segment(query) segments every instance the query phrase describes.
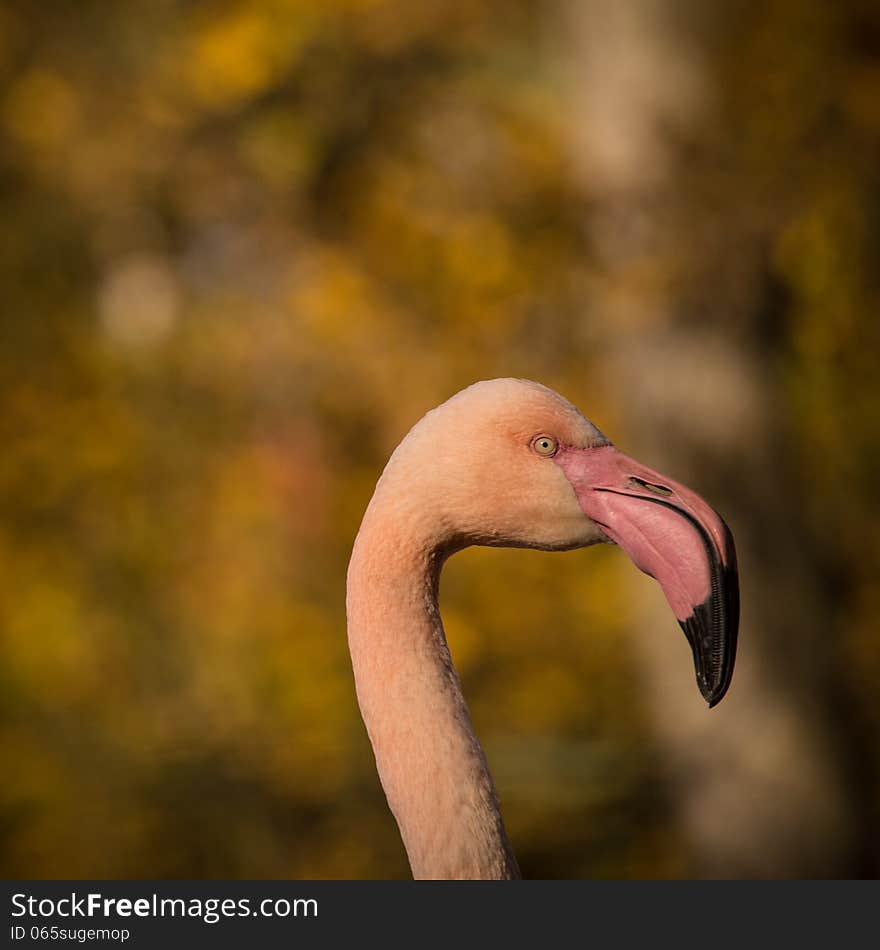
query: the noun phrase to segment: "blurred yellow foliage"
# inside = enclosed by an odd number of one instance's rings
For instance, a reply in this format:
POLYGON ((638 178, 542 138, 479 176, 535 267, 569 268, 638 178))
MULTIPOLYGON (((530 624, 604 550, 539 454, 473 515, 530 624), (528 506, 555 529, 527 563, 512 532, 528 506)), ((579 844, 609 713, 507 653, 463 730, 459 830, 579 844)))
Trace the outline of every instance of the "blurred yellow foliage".
POLYGON ((22 146, 38 151, 63 150, 74 133, 80 116, 80 107, 74 88, 60 76, 49 69, 34 68, 18 79, 8 92, 5 105, 6 126, 22 146))
POLYGON ((187 70, 192 88, 199 102, 208 107, 221 108, 237 105, 243 101, 266 90, 279 78, 282 69, 290 66, 298 51, 297 42, 301 21, 297 14, 289 14, 279 21, 271 7, 260 9, 249 3, 232 9, 196 28, 192 47, 186 56, 187 70))

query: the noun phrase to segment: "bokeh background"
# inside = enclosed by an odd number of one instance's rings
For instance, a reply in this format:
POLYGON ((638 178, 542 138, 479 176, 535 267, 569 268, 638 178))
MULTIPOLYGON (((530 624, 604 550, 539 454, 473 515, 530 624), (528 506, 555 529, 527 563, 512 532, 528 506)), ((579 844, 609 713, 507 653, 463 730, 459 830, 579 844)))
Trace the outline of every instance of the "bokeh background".
POLYGON ((657 587, 611 546, 563 555, 494 550, 464 551, 447 566, 441 599, 450 642, 525 875, 535 877, 874 877, 880 860, 880 504, 880 6, 874 1, 632 0, 253 0, 246 2, 7 0, 0 7, 0 239, 2 440, 0 444, 0 867, 5 877, 405 877, 409 871, 357 711, 345 640, 344 571, 358 522, 388 453, 423 412, 474 380, 507 374, 537 379, 568 396, 626 451, 696 488, 723 512, 738 539, 744 595, 740 658, 729 698, 708 713, 694 685, 689 650, 657 587))

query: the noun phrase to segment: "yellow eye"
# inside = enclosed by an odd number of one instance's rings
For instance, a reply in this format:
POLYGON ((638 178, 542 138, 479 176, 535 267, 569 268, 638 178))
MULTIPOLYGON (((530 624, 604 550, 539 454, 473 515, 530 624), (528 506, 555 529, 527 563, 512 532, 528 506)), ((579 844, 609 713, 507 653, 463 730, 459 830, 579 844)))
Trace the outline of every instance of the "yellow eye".
POLYGON ((539 455, 545 457, 551 457, 556 454, 558 447, 558 443, 556 439, 550 436, 544 435, 540 435, 533 439, 531 445, 532 449, 539 455))

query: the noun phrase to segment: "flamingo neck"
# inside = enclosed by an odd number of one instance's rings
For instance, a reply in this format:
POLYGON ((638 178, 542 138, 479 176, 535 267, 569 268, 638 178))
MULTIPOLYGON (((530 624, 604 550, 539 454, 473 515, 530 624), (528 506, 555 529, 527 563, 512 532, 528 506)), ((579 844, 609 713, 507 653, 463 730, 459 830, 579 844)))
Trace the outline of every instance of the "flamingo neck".
POLYGON ((485 755, 475 735, 459 681, 449 653, 437 603, 440 570, 448 552, 424 527, 425 516, 415 511, 402 518, 400 509, 384 502, 378 491, 366 512, 349 564, 347 594, 348 634, 358 699, 387 800, 398 824, 414 877, 424 879, 502 879, 519 877, 519 868, 508 841, 485 755))

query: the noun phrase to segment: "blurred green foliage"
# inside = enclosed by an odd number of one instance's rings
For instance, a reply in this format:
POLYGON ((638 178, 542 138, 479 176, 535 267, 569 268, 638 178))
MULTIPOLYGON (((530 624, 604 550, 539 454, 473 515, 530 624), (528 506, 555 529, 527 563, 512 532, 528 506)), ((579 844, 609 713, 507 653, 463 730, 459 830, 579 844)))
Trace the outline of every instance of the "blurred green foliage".
MULTIPOLYGON (((477 378, 521 374, 562 390, 625 446, 610 393, 592 377, 598 336, 616 332, 593 307, 603 272, 584 224, 597 197, 572 166, 560 4, 530 2, 407 3, 401 0, 73 3, 49 0, 0 6, 0 236, 2 437, 0 460, 0 748, 6 769, 0 796, 3 874, 10 877, 405 877, 406 860, 380 790, 354 697, 345 638, 344 571, 359 519, 387 453, 424 411, 477 378)), ((780 303, 749 355, 784 380, 786 432, 804 490, 803 524, 840 586, 836 681, 880 735, 876 484, 880 475, 877 252, 880 234, 880 17, 872 3, 824 4, 814 19, 779 1, 757 15, 727 3, 705 54, 720 97, 700 141, 685 142, 679 224, 693 239, 669 294, 711 296, 717 270, 736 275, 738 244, 702 245, 701 221, 726 214, 745 254, 762 253, 780 303)), ((444 576, 443 615, 479 733, 485 743, 524 872, 531 876, 675 876, 685 868, 685 848, 672 817, 626 635, 631 565, 605 548, 563 556, 481 549, 455 557, 444 576)))

